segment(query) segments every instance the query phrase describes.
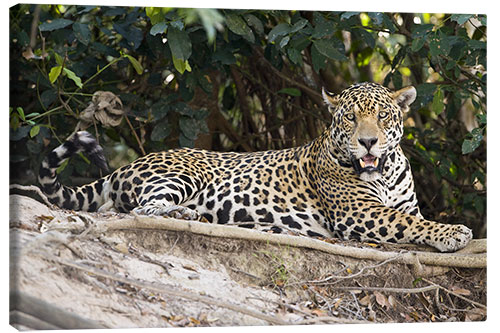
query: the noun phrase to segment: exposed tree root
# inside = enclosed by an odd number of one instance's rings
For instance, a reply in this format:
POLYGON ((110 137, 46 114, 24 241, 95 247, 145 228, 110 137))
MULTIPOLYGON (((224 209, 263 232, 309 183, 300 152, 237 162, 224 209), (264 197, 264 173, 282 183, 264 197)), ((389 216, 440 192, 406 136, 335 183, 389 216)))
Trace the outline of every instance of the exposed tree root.
POLYGON ((243 239, 261 241, 276 244, 314 249, 333 254, 378 261, 383 261, 395 258, 395 262, 413 265, 429 265, 449 267, 480 268, 487 267, 486 252, 477 253, 478 249, 486 249, 486 239, 470 241, 474 253, 467 253, 467 247, 459 253, 443 253, 416 251, 401 252, 387 251, 381 251, 376 249, 352 247, 337 244, 333 244, 307 237, 279 234, 267 233, 239 227, 211 224, 194 221, 187 221, 170 218, 143 216, 137 215, 133 217, 105 220, 99 223, 98 229, 102 232, 106 230, 141 229, 147 229, 185 231, 208 236, 243 239))

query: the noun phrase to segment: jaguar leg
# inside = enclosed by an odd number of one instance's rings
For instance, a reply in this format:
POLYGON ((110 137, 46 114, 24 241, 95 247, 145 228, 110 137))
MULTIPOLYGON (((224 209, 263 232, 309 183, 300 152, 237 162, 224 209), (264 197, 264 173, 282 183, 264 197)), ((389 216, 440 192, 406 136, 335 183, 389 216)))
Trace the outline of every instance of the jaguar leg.
POLYGON ((442 252, 453 252, 465 247, 472 238, 472 231, 464 225, 454 225, 438 223, 433 221, 426 220, 418 216, 411 215, 383 206, 371 206, 368 214, 361 214, 355 217, 348 217, 342 222, 337 224, 336 227, 345 238, 357 239, 361 241, 379 241, 393 243, 402 243, 425 244, 433 247, 442 252))

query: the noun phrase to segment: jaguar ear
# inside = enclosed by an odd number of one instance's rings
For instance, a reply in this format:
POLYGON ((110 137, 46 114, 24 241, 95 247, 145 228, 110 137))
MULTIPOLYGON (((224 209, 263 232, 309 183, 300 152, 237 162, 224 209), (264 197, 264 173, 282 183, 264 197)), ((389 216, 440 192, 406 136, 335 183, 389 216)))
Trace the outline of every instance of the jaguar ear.
POLYGON ((409 110, 409 105, 415 101, 417 94, 416 90, 413 86, 409 86, 404 88, 403 88, 395 92, 393 92, 393 97, 396 102, 401 108, 403 112, 408 112, 409 110))
POLYGON ((322 94, 325 104, 327 105, 330 112, 331 113, 333 113, 333 111, 336 107, 338 103, 338 96, 328 91, 323 87, 322 90, 322 94))

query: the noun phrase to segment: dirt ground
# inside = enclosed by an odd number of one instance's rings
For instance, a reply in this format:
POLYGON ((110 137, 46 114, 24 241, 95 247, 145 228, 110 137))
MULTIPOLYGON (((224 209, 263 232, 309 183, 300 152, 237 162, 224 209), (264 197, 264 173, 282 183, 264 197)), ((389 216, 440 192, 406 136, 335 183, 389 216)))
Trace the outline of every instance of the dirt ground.
MULTIPOLYGON (((310 249, 242 239, 230 239, 177 231, 131 229, 127 230, 111 230, 101 234, 71 231, 57 226, 69 223, 84 225, 110 217, 102 214, 78 213, 51 208, 26 196, 10 195, 10 256, 11 324, 20 330, 58 328, 123 328, 146 327, 225 326, 308 324, 466 321, 482 321, 486 319, 486 268, 439 268, 430 276, 417 275, 411 266, 388 260, 380 262, 337 255, 310 249)), ((381 246, 337 241, 346 246, 377 248, 381 251, 395 250, 387 245, 381 246)))

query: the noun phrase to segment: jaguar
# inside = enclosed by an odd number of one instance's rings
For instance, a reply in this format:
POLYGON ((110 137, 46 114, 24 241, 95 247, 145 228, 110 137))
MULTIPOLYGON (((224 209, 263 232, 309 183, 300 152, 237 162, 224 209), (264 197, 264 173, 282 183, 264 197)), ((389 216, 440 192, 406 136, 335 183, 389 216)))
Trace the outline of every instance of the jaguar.
POLYGON ((352 239, 364 242, 425 244, 444 252, 456 251, 466 246, 472 236, 472 231, 464 225, 445 224, 425 219, 419 209, 410 165, 400 145, 403 134, 403 117, 416 97, 416 89, 410 86, 394 91, 375 83, 353 84, 337 95, 323 89, 322 95, 332 117, 331 125, 318 137, 305 145, 288 149, 253 152, 217 152, 191 148, 182 148, 148 154, 91 183, 77 187, 70 187, 60 184, 56 171, 63 162, 75 154, 83 152, 99 167, 107 169, 103 150, 90 133, 84 131, 76 132, 46 156, 41 165, 38 178, 43 191, 51 202, 65 209, 91 211, 111 210, 169 217, 244 227, 275 233, 291 233, 311 237, 352 239))

